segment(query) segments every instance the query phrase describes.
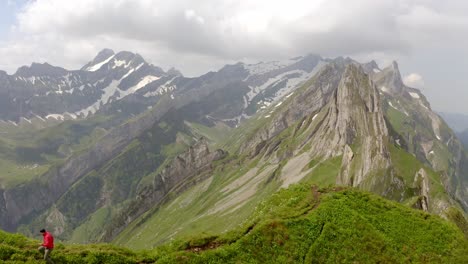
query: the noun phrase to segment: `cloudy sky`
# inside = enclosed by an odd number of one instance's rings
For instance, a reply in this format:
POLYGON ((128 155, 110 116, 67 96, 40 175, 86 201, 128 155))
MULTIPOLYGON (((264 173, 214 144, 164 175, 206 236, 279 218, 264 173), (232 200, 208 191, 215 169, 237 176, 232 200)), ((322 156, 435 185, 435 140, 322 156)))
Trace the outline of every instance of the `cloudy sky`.
POLYGON ((149 62, 167 69, 173 66, 181 70, 187 76, 196 76, 211 70, 217 70, 225 64, 239 61, 252 62, 281 59, 313 53, 326 57, 349 56, 363 62, 374 58, 382 68, 394 60, 398 60, 406 84, 423 90, 435 110, 468 114, 468 0, 293 0, 283 1, 261 0, 86 0, 0 0, 0 68, 13 74, 20 65, 28 65, 32 62, 47 62, 70 69, 77 69, 93 58, 100 49, 128 50, 139 53, 149 62))

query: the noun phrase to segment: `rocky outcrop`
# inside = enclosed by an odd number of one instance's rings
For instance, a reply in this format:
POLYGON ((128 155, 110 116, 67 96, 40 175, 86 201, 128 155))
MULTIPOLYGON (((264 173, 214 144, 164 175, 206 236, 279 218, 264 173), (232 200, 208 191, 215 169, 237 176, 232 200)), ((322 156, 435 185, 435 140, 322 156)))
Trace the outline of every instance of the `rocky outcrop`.
POLYGON ((312 149, 311 151, 314 156, 322 156, 326 158, 343 154, 343 150, 346 145, 350 146, 354 144, 362 146, 360 155, 363 159, 362 173, 365 174, 370 171, 371 163, 380 162, 380 160, 389 159, 385 156, 387 151, 383 143, 383 139, 388 133, 381 109, 379 95, 372 82, 359 66, 350 63, 346 68, 341 77, 341 80, 337 88, 334 92, 327 106, 323 111, 327 113, 324 117, 322 123, 312 139, 312 149), (370 149, 376 149, 375 153, 380 155, 371 155, 370 149), (371 160, 373 156, 377 160, 371 160))
POLYGON ((104 232, 102 236, 102 240, 109 241, 117 235, 131 222, 147 211, 158 206, 167 199, 168 194, 177 194, 202 181, 208 176, 213 162, 226 157, 227 153, 220 149, 210 152, 206 138, 202 138, 183 153, 175 157, 160 173, 155 176, 151 185, 146 186, 140 190, 136 198, 127 206, 122 210, 120 215, 116 217, 104 232))
POLYGON ((426 172, 422 167, 416 174, 414 178, 414 180, 413 187, 417 189, 419 193, 419 199, 418 204, 419 208, 420 208, 425 211, 429 211, 429 199, 430 188, 428 176, 426 172))
MULTIPOLYGON (((468 160, 463 147, 453 131, 451 131, 439 115, 432 111, 430 104, 422 93, 418 90, 404 85, 396 62, 391 65, 380 72, 370 75, 382 94, 382 100, 383 104, 394 110, 401 112, 404 116, 403 124, 396 124, 392 128, 395 132, 392 137, 399 138, 397 144, 403 146, 406 151, 415 155, 420 161, 429 165, 434 171, 439 172, 443 180, 443 184, 446 191, 452 199, 460 203, 466 212, 468 210, 468 160)), ((388 121, 398 123, 401 121, 393 119, 391 115, 386 116, 388 121)))
POLYGON ((51 230, 55 237, 56 236, 60 235, 65 231, 66 225, 66 218, 55 206, 51 211, 46 218, 46 222, 47 230, 51 230))
POLYGON ((310 125, 315 127, 308 138, 308 144, 310 144, 310 156, 323 160, 342 155, 342 169, 337 178, 337 184, 355 186, 370 190, 383 181, 392 181, 381 179, 385 177, 393 177, 389 174, 384 173, 374 178, 376 172, 387 170, 391 164, 387 143, 388 132, 383 115, 379 94, 376 87, 362 68, 354 63, 349 63, 340 75, 340 80, 328 102, 321 110, 317 122, 310 125))
POLYGON ((404 90, 404 86, 399 69, 397 62, 393 61, 391 65, 376 73, 372 75, 374 81, 379 88, 383 88, 388 92, 396 95, 401 94, 404 90))

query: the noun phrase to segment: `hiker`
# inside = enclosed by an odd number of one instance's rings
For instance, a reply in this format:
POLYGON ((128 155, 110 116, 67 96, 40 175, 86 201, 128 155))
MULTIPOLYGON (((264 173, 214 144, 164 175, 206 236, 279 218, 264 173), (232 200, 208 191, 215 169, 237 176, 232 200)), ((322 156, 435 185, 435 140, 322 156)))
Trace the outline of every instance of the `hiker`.
POLYGON ((50 257, 52 251, 54 247, 54 239, 52 235, 44 229, 41 229, 40 232, 43 236, 43 242, 38 249, 40 252, 44 254, 44 260, 48 261, 46 262, 49 263, 53 263, 53 262, 50 257))

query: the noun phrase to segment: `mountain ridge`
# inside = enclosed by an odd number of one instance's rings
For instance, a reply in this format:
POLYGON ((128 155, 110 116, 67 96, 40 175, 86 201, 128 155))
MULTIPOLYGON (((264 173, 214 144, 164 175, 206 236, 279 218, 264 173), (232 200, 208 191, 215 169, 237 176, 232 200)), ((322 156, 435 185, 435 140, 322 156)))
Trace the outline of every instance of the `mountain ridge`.
MULTIPOLYGON (((33 163, 23 168, 29 170, 36 164, 47 169, 41 176, 9 186, 3 185, 0 206, 2 227, 32 235, 39 226, 56 227, 56 235, 63 239, 76 239, 83 242, 129 238, 128 233, 136 226, 150 228, 148 220, 168 225, 161 212, 167 212, 179 197, 194 195, 193 208, 199 209, 197 216, 173 208, 181 219, 193 219, 193 225, 209 223, 226 214, 233 218, 231 224, 220 222, 215 227, 219 232, 241 221, 252 212, 254 206, 281 188, 298 182, 311 180, 324 184, 349 185, 379 194, 410 206, 443 215, 452 210, 460 210, 459 203, 466 208, 466 158, 463 147, 454 134, 434 112, 420 91, 403 85, 396 62, 381 70, 375 62, 361 64, 349 58, 326 59, 313 55, 288 60, 255 64, 237 63, 195 78, 168 75, 149 65, 138 68, 139 73, 122 78, 142 63, 134 53, 106 51, 83 68, 95 70, 85 74, 106 76, 95 86, 109 96, 106 101, 79 119, 59 120, 48 129, 40 127, 38 131, 48 131, 37 147, 35 141, 24 146, 27 151, 38 154, 29 158, 33 163), (195 169, 186 151, 194 148, 200 137, 206 138, 203 149, 228 154, 222 158, 207 161, 207 169, 191 175, 177 170, 183 165, 195 169), (143 198, 162 190, 164 199, 157 198, 151 206, 145 205, 143 198), (133 53, 135 67, 127 70, 120 59, 133 53), (79 230, 97 229, 94 237, 79 236, 79 230), (206 190, 205 197, 200 196, 192 190, 206 190), (178 179, 166 186, 165 177, 178 179), (160 79, 145 79, 149 74, 160 79), (74 135, 73 141, 69 142, 69 134, 74 135), (208 199, 208 205, 199 204, 208 199), (191 162, 177 163, 180 159, 191 162)), ((6 134, 0 138, 0 147, 20 154, 12 145, 22 139, 17 133, 27 122, 17 127, 12 124, 0 125, 6 134)), ((181 223, 174 236, 186 234, 191 230, 187 223, 181 223)), ((158 241, 169 239, 171 234, 158 234, 158 241)))
MULTIPOLYGON (((334 66, 324 67, 310 82, 305 84, 289 97, 259 113, 250 122, 255 126, 239 127, 240 137, 235 137, 225 147, 232 153, 241 152, 213 170, 213 179, 200 184, 171 202, 156 207, 127 228, 115 241, 126 245, 129 243, 161 243, 187 234, 193 226, 197 226, 197 232, 208 232, 207 228, 216 230, 229 228, 243 220, 236 215, 247 215, 259 201, 259 197, 270 194, 280 187, 286 187, 303 179, 328 184, 344 183, 353 185, 361 189, 368 190, 416 208, 442 214, 448 209, 458 207, 457 203, 446 192, 441 182, 442 176, 416 159, 397 143, 386 129, 374 135, 382 136, 381 148, 372 138, 367 145, 353 144, 353 138, 360 141, 359 137, 347 132, 352 126, 343 125, 344 133, 340 134, 339 129, 335 129, 335 122, 321 120, 338 120, 326 116, 333 116, 336 111, 329 111, 326 105, 333 105, 338 90, 345 91, 346 75, 330 74, 339 78, 334 87, 330 89, 329 103, 319 101, 316 108, 313 103, 314 92, 321 91, 320 87, 333 87, 319 80, 334 81, 323 77, 328 76, 327 71, 334 66), (306 114, 298 110, 293 101, 309 102, 306 114), (136 238, 133 234, 152 233, 157 232, 150 241, 136 238), (232 223, 228 226, 213 227, 225 217, 229 217, 232 223), (208 184, 210 192, 201 194, 198 188, 202 188, 208 184), (334 135, 344 135, 338 137, 336 151, 333 143, 334 135), (330 124, 331 129, 321 133, 316 132, 330 124), (325 144, 320 147, 312 147, 313 141, 325 144), (161 231, 154 227, 177 231, 169 233, 161 231), (381 165, 371 166, 373 160, 380 160, 381 165), (190 225, 178 219, 197 219, 189 221, 190 225), (252 196, 252 190, 256 190, 257 195, 252 196), (328 179, 323 179, 320 175, 327 175, 328 179), (188 198, 189 202, 177 202, 188 198), (184 211, 193 209, 197 213, 184 211), (171 214, 176 215, 177 219, 171 218, 171 214), (234 164, 244 164, 240 168, 234 164), (304 96, 308 92, 313 95, 304 96), (301 113, 305 115, 297 115, 293 113, 301 113), (327 140, 319 140, 323 136, 327 140), (246 145, 239 144, 246 141, 246 145), (205 203, 211 204, 208 208, 205 203), (228 192, 233 189, 238 191, 228 192)), ((380 100, 369 100, 359 104, 350 104, 353 108, 360 109, 360 105, 371 113, 366 118, 360 119, 354 114, 352 120, 361 120, 359 124, 368 124, 372 127, 378 128, 377 122, 364 120, 379 120, 384 128, 383 115, 384 108, 379 108, 380 100), (378 109, 377 114, 372 114, 372 109, 378 109), (373 115, 380 118, 372 119, 373 115)), ((369 98, 370 94, 363 91, 373 91, 375 98, 379 98, 378 88, 370 83, 367 90, 353 87, 353 94, 369 98)), ((361 66, 350 65, 341 67, 341 72, 351 72, 361 66)), ((369 83, 369 78, 359 71, 365 82, 369 83)), ((353 95, 340 97, 352 100, 353 95)))

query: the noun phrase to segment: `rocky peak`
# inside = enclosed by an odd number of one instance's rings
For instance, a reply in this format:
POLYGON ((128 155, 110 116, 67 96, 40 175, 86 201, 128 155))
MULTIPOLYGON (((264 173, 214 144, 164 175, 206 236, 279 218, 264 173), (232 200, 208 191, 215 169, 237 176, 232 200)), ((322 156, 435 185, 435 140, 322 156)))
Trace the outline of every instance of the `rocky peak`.
POLYGON ((92 62, 96 63, 101 62, 113 55, 116 53, 111 49, 104 48, 106 49, 101 50, 91 62, 92 62))
POLYGON ((168 75, 173 76, 181 76, 182 78, 183 74, 180 71, 173 67, 171 67, 167 72, 168 75))
POLYGON ((297 90, 293 97, 282 103, 286 106, 279 108, 270 123, 259 130, 241 147, 240 151, 250 153, 250 155, 263 155, 274 163, 292 156, 308 155, 310 159, 319 160, 325 160, 335 157, 342 157, 341 171, 337 178, 337 184, 354 186, 372 190, 383 182, 395 182, 390 173, 383 173, 377 177, 376 171, 387 171, 391 164, 388 146, 388 130, 383 114, 379 92, 369 76, 360 65, 354 62, 350 63, 343 59, 338 59, 326 65, 303 87, 297 90), (291 126, 295 126, 292 133, 295 140, 299 140, 296 149, 290 149, 285 153, 275 151, 282 142, 274 137, 291 126))
POLYGON ((115 55, 114 51, 110 49, 102 49, 104 50, 100 51, 94 59, 82 67, 81 70, 91 71, 95 71, 99 69, 99 67, 92 68, 94 67, 92 66, 100 65, 101 63, 101 66, 108 60, 115 55))
POLYGON ((323 60, 324 59, 320 56, 315 54, 310 54, 306 56, 297 61, 294 66, 305 71, 309 72, 313 70, 319 62, 323 60))
POLYGON ((405 86, 402 80, 398 65, 396 61, 393 61, 391 65, 385 68, 380 72, 376 73, 374 76, 374 80, 378 87, 383 90, 390 93, 395 94, 401 94, 402 91, 404 91, 405 86))
POLYGON ((141 55, 127 51, 120 51, 122 52, 118 52, 114 57, 114 61, 123 61, 129 63, 127 62, 132 62, 132 64, 138 65, 142 63, 146 63, 146 62, 141 55))
POLYGON ((362 66, 364 70, 367 74, 373 74, 381 71, 377 64, 373 59, 372 61, 365 63, 362 64, 362 66))
POLYGON ((68 71, 60 67, 52 66, 46 62, 44 63, 32 63, 31 66, 23 66, 19 68, 15 74, 16 76, 25 77, 39 76, 60 77, 65 75, 69 72, 68 71))
POLYGON ((327 113, 322 126, 317 133, 321 133, 320 140, 317 141, 316 153, 321 155, 328 156, 342 155, 341 154, 345 145, 352 145, 368 137, 380 137, 388 135, 387 129, 380 106, 379 94, 369 77, 360 66, 353 64, 348 64, 342 74, 341 79, 328 104, 327 109, 327 113), (333 135, 331 141, 324 139, 329 137, 333 135), (328 144, 327 148, 322 144, 328 144))

